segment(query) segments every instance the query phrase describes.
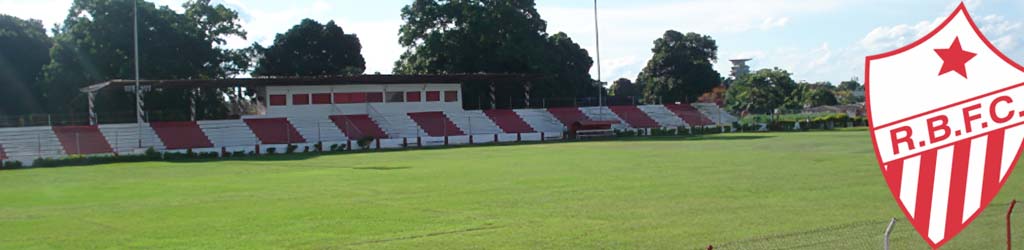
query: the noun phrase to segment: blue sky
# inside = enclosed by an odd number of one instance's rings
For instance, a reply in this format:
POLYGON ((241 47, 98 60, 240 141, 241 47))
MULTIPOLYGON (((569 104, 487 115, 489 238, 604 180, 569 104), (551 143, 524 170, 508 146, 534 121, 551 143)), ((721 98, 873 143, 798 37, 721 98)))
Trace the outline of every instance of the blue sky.
MULTIPOLYGON (((837 82, 855 77, 862 78, 864 56, 888 51, 911 42, 929 31, 950 13, 960 1, 936 0, 895 1, 861 0, 818 1, 814 0, 695 0, 691 1, 653 0, 609 1, 599 0, 601 30, 603 81, 611 81, 620 77, 634 79, 651 55, 652 42, 668 29, 711 35, 718 42, 720 59, 715 69, 724 75, 728 74, 729 63, 726 59, 751 57, 753 69, 778 67, 791 71, 797 80, 837 82)), ((412 1, 386 0, 371 1, 349 0, 302 0, 280 1, 213 0, 238 10, 242 14, 244 27, 249 33, 248 39, 234 38, 229 40, 229 47, 243 47, 255 42, 268 45, 276 33, 284 32, 303 18, 312 18, 324 22, 334 19, 346 32, 357 34, 361 40, 369 72, 389 73, 395 60, 403 50, 397 43, 397 29, 401 25, 400 8, 412 1)), ((1024 12, 1024 0, 975 0, 966 2, 968 9, 985 34, 999 49, 1017 61, 1024 61, 1024 18, 1014 14, 1024 12)), ((537 0, 539 13, 548 23, 548 33, 565 32, 595 57, 592 0, 537 0)), ((43 20, 47 26, 62 21, 72 0, 0 0, 0 13, 43 20)), ((183 0, 154 0, 159 4, 179 9, 183 0)))

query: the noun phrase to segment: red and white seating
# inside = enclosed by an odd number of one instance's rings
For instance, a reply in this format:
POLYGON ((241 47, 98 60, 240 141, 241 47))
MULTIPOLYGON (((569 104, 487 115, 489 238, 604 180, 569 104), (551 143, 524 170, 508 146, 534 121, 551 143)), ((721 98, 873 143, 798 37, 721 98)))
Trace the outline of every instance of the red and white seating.
POLYGON ((8 159, 7 156, 6 151, 4 149, 2 144, 0 144, 0 161, 4 161, 8 159))
POLYGON ((504 133, 531 133, 536 131, 513 110, 501 109, 495 109, 493 110, 486 110, 482 112, 487 115, 488 118, 492 120, 501 128, 504 133))
POLYGON ((598 107, 579 107, 578 109, 587 116, 590 120, 595 121, 604 121, 613 122, 612 127, 614 129, 628 129, 631 127, 627 123, 608 107, 604 106, 598 107))
POLYGON ((123 124, 103 124, 98 127, 115 152, 120 153, 133 153, 152 148, 155 150, 163 150, 166 148, 149 123, 144 123, 141 127, 137 124, 129 123, 123 124), (141 147, 140 144, 140 138, 139 133, 141 129, 141 147))
POLYGON ((150 125, 161 140, 165 148, 169 150, 189 149, 212 148, 213 144, 197 123, 192 121, 174 122, 152 122, 150 125))
POLYGON ((564 127, 570 127, 574 123, 578 121, 591 119, 579 109, 575 107, 561 107, 559 108, 548 108, 547 111, 561 122, 564 127))
POLYGON ((435 137, 465 135, 465 133, 452 122, 443 112, 438 111, 436 112, 424 112, 408 113, 408 116, 413 120, 430 136, 435 137))
MULTIPOLYGON (((260 144, 259 140, 244 121, 239 119, 232 119, 230 120, 216 120, 198 121, 197 123, 202 130, 213 144, 215 148, 238 148, 245 150, 252 148, 256 145, 260 144)), ((230 151, 236 151, 233 149, 230 151)))
POLYGON ((113 149, 97 126, 54 126, 53 130, 64 149, 67 154, 72 155, 103 154, 113 153, 113 149))
POLYGON ((311 143, 320 142, 343 142, 349 140, 336 125, 331 121, 329 116, 303 116, 301 117, 287 117, 288 121, 292 124, 299 133, 311 143))
POLYGON ((630 127, 637 128, 655 128, 662 127, 658 122, 651 118, 644 112, 635 106, 610 106, 609 109, 613 112, 620 118, 626 122, 630 127))
POLYGON ((708 118, 698 110, 692 106, 688 104, 665 104, 666 108, 673 112, 681 118, 688 124, 692 126, 696 126, 700 127, 714 125, 714 122, 708 118))
POLYGON ((304 143, 307 141, 286 118, 251 118, 247 119, 243 119, 249 128, 263 144, 285 144, 304 143))
POLYGON ((493 134, 504 133, 502 129, 491 119, 480 110, 467 110, 461 111, 444 111, 445 115, 460 129, 467 134, 493 134))
POLYGON ((738 121, 738 118, 730 114, 715 103, 693 103, 692 106, 696 108, 707 117, 714 122, 718 124, 728 125, 738 121))
POLYGON ((332 115, 330 118, 337 128, 343 132, 348 138, 356 140, 368 137, 379 138, 388 138, 387 134, 375 121, 365 114, 359 114, 357 115, 332 115))
POLYGON ((636 107, 645 113, 662 127, 670 128, 689 127, 680 117, 662 105, 641 105, 636 107))
POLYGON ((564 132, 568 126, 565 125, 551 113, 546 109, 517 109, 513 111, 518 115, 537 132, 556 133, 564 132))

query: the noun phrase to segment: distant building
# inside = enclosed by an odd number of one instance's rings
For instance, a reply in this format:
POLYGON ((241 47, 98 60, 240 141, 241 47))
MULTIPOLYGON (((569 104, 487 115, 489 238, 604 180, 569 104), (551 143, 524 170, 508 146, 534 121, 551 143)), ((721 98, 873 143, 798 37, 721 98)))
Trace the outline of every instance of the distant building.
POLYGON ((750 73, 750 67, 745 63, 753 59, 748 58, 746 59, 731 59, 732 64, 730 76, 734 79, 737 79, 741 77, 750 73))

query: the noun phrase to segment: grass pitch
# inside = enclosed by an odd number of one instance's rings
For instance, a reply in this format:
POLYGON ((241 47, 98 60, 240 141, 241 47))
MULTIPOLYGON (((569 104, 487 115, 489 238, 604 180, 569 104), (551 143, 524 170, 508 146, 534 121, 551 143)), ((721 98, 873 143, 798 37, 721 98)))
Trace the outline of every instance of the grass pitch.
MULTIPOLYGON (((456 148, 315 156, 292 155, 256 159, 182 163, 178 162, 128 163, 81 167, 0 171, 0 249, 91 249, 95 248, 192 249, 701 249, 712 243, 718 249, 881 249, 882 233, 889 217, 903 218, 877 167, 866 130, 827 132, 729 134, 690 138, 665 138, 456 148)), ((1022 195, 1021 173, 1012 176, 992 206, 944 249, 1005 249, 1004 215, 1008 200, 1022 195)), ((928 244, 903 220, 894 228, 893 249, 926 249, 928 244)), ((1024 234, 1014 233, 1017 244, 1024 244, 1024 234)), ((1020 231, 1024 231, 1024 219, 1015 222, 1020 231)))

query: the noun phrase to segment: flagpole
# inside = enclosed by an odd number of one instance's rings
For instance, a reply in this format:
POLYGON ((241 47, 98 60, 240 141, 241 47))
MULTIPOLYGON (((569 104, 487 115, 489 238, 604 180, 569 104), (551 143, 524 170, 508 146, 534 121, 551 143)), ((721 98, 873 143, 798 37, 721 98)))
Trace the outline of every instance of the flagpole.
POLYGON ((138 17, 137 0, 133 0, 133 5, 134 29, 133 34, 134 38, 133 43, 134 43, 135 85, 136 112, 137 122, 137 128, 138 148, 142 148, 142 124, 141 95, 139 61, 138 31, 138 17))

